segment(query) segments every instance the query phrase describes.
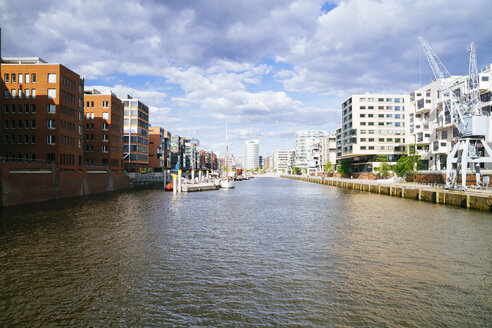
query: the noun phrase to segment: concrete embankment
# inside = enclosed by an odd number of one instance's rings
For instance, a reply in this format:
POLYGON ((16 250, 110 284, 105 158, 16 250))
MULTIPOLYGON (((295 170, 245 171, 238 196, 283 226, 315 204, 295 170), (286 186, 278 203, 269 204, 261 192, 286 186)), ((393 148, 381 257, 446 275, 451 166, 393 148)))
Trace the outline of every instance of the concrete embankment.
POLYGON ((367 181, 344 179, 321 177, 313 177, 284 175, 280 177, 316 183, 375 193, 392 196, 423 201, 431 202, 439 204, 451 205, 488 211, 492 211, 492 193, 488 192, 474 191, 453 191, 436 188, 431 186, 395 183, 391 183, 374 181, 367 181))

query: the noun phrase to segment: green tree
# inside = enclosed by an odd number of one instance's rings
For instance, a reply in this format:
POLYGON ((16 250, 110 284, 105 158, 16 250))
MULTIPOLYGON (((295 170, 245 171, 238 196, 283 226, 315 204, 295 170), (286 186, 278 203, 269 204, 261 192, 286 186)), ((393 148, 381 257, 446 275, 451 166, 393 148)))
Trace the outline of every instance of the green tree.
POLYGON ((333 171, 333 163, 328 159, 325 165, 324 166, 324 172, 327 173, 332 173, 333 171))
POLYGON ((411 173, 415 174, 417 170, 421 168, 422 167, 422 163, 418 155, 404 155, 399 158, 399 159, 393 169, 397 175, 397 176, 402 177, 403 177, 411 173))
POLYGON ((307 168, 303 168, 302 170, 303 174, 307 174, 307 168))
POLYGON ((259 171, 259 167, 257 167, 254 169, 256 173, 257 172, 259 171))
POLYGON ((298 167, 293 166, 292 168, 293 174, 297 174, 296 175, 300 173, 300 168, 298 167))
POLYGON ((388 159, 387 156, 378 156, 378 158, 376 160, 382 164, 374 169, 381 175, 381 176, 386 177, 388 176, 392 168, 392 166, 388 163, 388 159))
POLYGON ((344 159, 340 161, 338 165, 337 172, 342 175, 350 173, 350 168, 352 163, 351 159, 344 159))

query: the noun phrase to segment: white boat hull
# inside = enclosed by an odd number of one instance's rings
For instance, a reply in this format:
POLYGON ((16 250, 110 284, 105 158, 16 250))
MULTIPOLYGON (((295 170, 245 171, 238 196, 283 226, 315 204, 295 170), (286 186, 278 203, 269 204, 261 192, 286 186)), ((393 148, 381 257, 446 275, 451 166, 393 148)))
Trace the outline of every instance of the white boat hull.
POLYGON ((230 189, 235 187, 235 185, 234 181, 228 180, 221 180, 220 184, 221 188, 230 189))

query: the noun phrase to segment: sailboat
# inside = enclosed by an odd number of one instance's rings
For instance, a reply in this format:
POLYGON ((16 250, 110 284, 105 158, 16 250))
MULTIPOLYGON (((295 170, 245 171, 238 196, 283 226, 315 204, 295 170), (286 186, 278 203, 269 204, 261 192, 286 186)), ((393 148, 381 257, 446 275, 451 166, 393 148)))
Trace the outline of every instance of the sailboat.
POLYGON ((228 137, 227 124, 227 120, 226 122, 226 171, 226 175, 225 179, 221 179, 220 184, 221 188, 230 189, 235 187, 234 179, 231 179, 229 176, 228 157, 228 137))

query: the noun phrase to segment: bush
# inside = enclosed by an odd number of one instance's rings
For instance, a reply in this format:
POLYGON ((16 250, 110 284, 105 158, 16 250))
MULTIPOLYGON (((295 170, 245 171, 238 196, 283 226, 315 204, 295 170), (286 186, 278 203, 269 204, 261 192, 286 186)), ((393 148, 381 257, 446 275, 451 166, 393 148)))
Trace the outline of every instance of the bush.
POLYGON ((344 159, 340 161, 338 165, 337 172, 342 175, 350 173, 350 169, 352 161, 350 160, 352 159, 344 159))
POLYGON ((392 167, 388 162, 387 156, 378 156, 377 161, 382 163, 381 164, 381 165, 375 168, 375 171, 379 173, 382 177, 386 177, 389 175, 392 168, 392 167))
POLYGON ((397 176, 401 177, 405 176, 410 173, 414 173, 414 172, 422 167, 422 164, 420 160, 419 156, 415 155, 409 155, 411 156, 403 155, 398 161, 394 168, 393 168, 397 176))
POLYGON ((324 173, 332 173, 333 171, 333 163, 328 159, 324 167, 324 173))

